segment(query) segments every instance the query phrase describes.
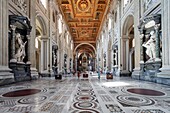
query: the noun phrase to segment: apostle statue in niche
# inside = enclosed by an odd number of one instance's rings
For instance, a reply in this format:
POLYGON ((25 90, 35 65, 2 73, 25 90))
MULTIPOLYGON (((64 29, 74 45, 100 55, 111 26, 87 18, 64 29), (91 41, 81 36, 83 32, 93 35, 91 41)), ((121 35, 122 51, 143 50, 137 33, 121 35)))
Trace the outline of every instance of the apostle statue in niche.
POLYGON ((149 40, 145 43, 142 45, 142 46, 146 48, 146 54, 151 58, 147 61, 153 61, 156 57, 156 45, 155 32, 153 31, 151 31, 150 34, 151 35, 149 40))
POLYGON ((55 51, 54 50, 52 51, 53 57, 53 65, 56 66, 57 65, 57 61, 55 60, 57 60, 57 56, 55 51))
POLYGON ((28 41, 24 42, 23 41, 20 34, 18 33, 16 33, 16 41, 18 46, 17 51, 15 55, 15 57, 17 60, 17 62, 23 62, 23 60, 25 57, 26 56, 25 51, 25 46, 27 42, 28 41))

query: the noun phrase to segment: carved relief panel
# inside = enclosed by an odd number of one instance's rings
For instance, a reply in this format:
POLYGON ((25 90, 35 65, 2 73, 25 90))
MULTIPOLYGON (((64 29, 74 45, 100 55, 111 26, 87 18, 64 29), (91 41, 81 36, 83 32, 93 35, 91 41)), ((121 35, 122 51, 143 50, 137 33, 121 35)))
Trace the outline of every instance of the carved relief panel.
POLYGON ((11 0, 16 6, 17 7, 19 8, 20 12, 22 12, 26 14, 28 14, 29 10, 28 12, 29 8, 28 10, 29 6, 28 8, 29 4, 29 0, 11 0))
POLYGON ((159 1, 157 0, 143 0, 144 8, 146 10, 150 8, 151 6, 157 2, 159 1))

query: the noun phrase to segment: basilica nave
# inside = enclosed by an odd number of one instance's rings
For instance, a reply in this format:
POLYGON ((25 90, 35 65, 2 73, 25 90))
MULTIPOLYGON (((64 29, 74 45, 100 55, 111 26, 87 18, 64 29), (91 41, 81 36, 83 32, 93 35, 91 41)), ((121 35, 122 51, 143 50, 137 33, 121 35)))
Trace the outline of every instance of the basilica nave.
POLYGON ((170 0, 0 0, 0 91, 0 113, 91 113, 169 113, 170 99, 170 48, 170 8, 170 0))

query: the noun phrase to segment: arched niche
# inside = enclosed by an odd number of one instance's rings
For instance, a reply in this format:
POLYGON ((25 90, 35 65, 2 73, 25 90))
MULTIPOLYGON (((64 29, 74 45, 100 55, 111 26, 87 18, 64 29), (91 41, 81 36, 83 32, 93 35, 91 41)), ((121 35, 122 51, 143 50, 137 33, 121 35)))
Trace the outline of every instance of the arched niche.
POLYGON ((134 50, 135 45, 134 40, 134 19, 133 15, 128 15, 125 20, 122 27, 122 38, 121 49, 122 47, 121 52, 122 50, 121 54, 122 52, 121 58, 122 56, 121 61, 122 59, 121 64, 122 74, 124 74, 129 75, 133 70, 135 66, 134 50))

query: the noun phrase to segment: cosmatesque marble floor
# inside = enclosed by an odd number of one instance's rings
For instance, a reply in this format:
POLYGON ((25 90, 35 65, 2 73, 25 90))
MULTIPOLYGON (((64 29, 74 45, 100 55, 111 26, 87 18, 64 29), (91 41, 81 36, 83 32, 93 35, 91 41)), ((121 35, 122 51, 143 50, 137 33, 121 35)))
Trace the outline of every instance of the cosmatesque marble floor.
POLYGON ((79 79, 75 76, 63 77, 63 80, 57 80, 53 77, 46 77, 38 79, 39 80, 21 82, 14 84, 3 86, 0 87, 0 113, 170 113, 170 86, 169 86, 143 81, 134 80, 129 77, 116 77, 114 76, 113 80, 106 80, 105 75, 101 75, 101 79, 99 81, 96 73, 93 73, 87 78, 80 77, 79 79))

